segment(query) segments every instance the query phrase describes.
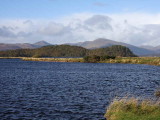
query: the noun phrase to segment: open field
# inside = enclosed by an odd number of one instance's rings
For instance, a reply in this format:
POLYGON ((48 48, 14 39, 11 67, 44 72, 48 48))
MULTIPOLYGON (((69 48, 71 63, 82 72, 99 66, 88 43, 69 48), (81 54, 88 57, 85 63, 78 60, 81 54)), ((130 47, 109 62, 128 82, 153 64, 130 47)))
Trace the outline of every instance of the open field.
POLYGON ((108 108, 105 115, 105 118, 107 118, 107 120, 160 120, 160 101, 155 102, 148 100, 140 101, 134 98, 127 99, 129 98, 123 98, 125 99, 118 100, 114 100, 108 108))

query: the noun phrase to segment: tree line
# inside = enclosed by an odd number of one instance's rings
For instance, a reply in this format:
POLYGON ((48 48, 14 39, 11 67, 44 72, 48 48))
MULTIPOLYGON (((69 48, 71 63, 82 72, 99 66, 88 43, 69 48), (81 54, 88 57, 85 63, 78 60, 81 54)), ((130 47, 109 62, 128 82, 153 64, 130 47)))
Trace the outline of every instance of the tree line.
POLYGON ((115 45, 110 47, 94 49, 91 50, 83 48, 83 47, 67 45, 53 45, 51 46, 47 46, 35 49, 22 49, 12 50, 4 51, 0 51, 0 57, 76 57, 93 56, 101 56, 100 59, 103 59, 107 57, 118 57, 116 56, 123 57, 135 57, 136 55, 128 48, 124 46, 119 45, 115 45))

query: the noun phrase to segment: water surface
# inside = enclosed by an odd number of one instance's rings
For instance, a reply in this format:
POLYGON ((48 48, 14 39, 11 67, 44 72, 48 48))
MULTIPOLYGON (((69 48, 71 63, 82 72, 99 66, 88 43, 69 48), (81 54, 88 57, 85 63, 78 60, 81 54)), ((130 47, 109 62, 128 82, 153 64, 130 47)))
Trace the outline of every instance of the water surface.
POLYGON ((156 66, 145 65, 123 64, 90 63, 66 63, 44 62, 23 61, 19 59, 0 59, 0 116, 1 120, 14 120, 18 119, 29 120, 92 120, 98 120, 103 119, 106 108, 112 100, 116 97, 122 97, 128 95, 145 97, 146 98, 153 98, 154 91, 160 86, 160 67, 156 66))

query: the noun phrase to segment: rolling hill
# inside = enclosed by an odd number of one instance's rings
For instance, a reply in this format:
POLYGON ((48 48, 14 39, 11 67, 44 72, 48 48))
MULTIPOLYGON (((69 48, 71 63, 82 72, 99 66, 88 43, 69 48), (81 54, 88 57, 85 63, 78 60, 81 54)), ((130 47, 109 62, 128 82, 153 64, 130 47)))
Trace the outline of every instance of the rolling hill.
POLYGON ((45 46, 51 45, 51 44, 44 41, 41 41, 37 42, 33 44, 27 43, 23 43, 9 44, 0 43, 0 51, 10 50, 21 49, 32 49, 39 48, 45 46))
POLYGON ((34 45, 40 47, 51 45, 53 45, 45 41, 40 41, 33 44, 34 45))
POLYGON ((155 47, 151 46, 139 46, 142 48, 149 49, 147 50, 152 50, 156 52, 156 51, 159 52, 160 50, 160 45, 155 47))
POLYGON ((160 53, 160 45, 155 47, 154 48, 155 51, 160 53))
MULTIPOLYGON (((100 39, 97 39, 93 41, 89 41, 74 43, 68 43, 63 45, 69 45, 78 46, 88 49, 104 48, 109 47, 115 45, 120 45, 125 46, 130 49, 133 53, 139 56, 153 56, 157 55, 156 56, 160 54, 160 46, 155 47, 151 46, 141 46, 139 47, 125 43, 121 42, 119 42, 107 39, 102 38, 98 38, 100 39)), ((8 44, 0 43, 0 51, 10 50, 21 49, 34 49, 39 48, 44 46, 53 45, 44 41, 40 41, 33 44, 27 43, 8 44)))
POLYGON ((77 57, 92 56, 96 55, 101 56, 112 56, 129 57, 134 57, 135 55, 126 47, 118 45, 113 46, 104 48, 91 49, 87 49, 79 46, 63 45, 53 45, 51 46, 47 46, 39 48, 33 49, 22 49, 12 50, 4 51, 0 51, 0 57, 77 57))
POLYGON ((140 47, 150 50, 155 52, 152 54, 148 54, 145 56, 155 56, 160 57, 160 45, 155 47, 151 46, 140 46, 140 47))
POLYGON ((126 57, 136 57, 135 53, 134 55, 133 53, 130 49, 124 46, 118 45, 114 45, 109 47, 103 48, 91 49, 88 51, 88 55, 91 56, 95 55, 100 56, 105 56, 106 55, 111 56, 126 57))
POLYGON ((128 44, 121 42, 117 42, 112 40, 101 38, 97 39, 93 41, 89 41, 76 43, 75 44, 73 43, 72 45, 80 46, 88 49, 103 48, 115 45, 120 45, 128 47, 134 54, 141 56, 149 54, 154 54, 155 52, 155 51, 139 47, 128 44))

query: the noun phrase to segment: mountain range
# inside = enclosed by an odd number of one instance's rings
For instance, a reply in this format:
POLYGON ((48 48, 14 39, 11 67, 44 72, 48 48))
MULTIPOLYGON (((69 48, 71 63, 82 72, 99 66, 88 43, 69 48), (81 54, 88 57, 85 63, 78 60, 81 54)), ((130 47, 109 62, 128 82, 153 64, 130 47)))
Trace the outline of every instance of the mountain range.
POLYGON ((119 42, 107 39, 102 38, 98 38, 100 39, 97 39, 93 41, 88 41, 76 43, 69 44, 72 45, 74 45, 83 47, 89 49, 103 48, 108 47, 114 45, 120 45, 128 47, 133 53, 139 56, 153 55, 153 54, 155 55, 159 53, 160 53, 160 46, 158 46, 153 49, 152 49, 141 47, 136 46, 121 42, 119 42))
POLYGON ((45 41, 40 41, 33 44, 27 43, 22 43, 10 44, 0 43, 0 51, 10 50, 21 49, 32 49, 39 48, 45 46, 51 45, 51 44, 45 41))
POLYGON ((141 46, 139 47, 147 49, 160 53, 160 45, 155 47, 151 46, 141 46))
MULTIPOLYGON (((89 41, 74 43, 65 43, 68 45, 80 46, 85 48, 90 49, 103 48, 115 45, 120 45, 128 47, 133 53, 139 56, 159 56, 160 54, 160 46, 155 47, 149 46, 140 46, 140 47, 128 44, 127 43, 119 42, 107 39, 102 38, 98 38, 100 39, 97 39, 93 41, 89 41)), ((39 48, 44 46, 53 45, 45 41, 40 41, 38 42, 37 42, 33 44, 28 43, 20 44, 21 43, 13 44, 8 44, 0 43, 0 51, 15 49, 27 49, 25 48, 32 49, 39 48)))

